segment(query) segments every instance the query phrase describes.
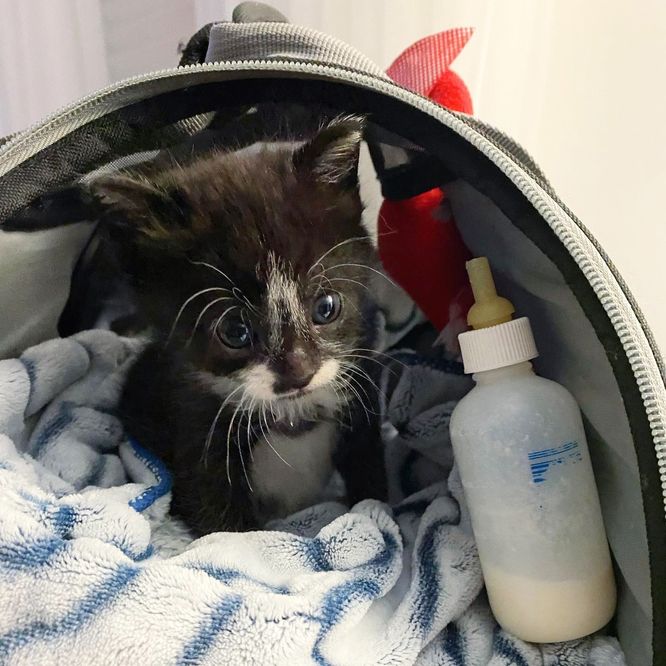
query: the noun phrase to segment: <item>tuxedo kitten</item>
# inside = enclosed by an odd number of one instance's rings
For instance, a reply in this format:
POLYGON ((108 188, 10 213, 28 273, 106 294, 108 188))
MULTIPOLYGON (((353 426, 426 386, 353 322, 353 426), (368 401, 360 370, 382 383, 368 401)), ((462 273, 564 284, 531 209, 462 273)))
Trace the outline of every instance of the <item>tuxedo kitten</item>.
POLYGON ((344 479, 349 502, 385 495, 384 467, 377 420, 377 390, 371 378, 377 317, 368 286, 376 265, 375 251, 361 223, 362 208, 357 173, 362 124, 356 117, 335 119, 304 144, 260 144, 235 152, 214 152, 150 175, 113 175, 96 180, 91 188, 102 207, 101 222, 136 298, 139 314, 150 330, 151 342, 129 371, 119 412, 129 434, 164 460, 173 477, 172 512, 181 517, 197 535, 219 530, 247 530, 317 502, 336 467, 344 479))

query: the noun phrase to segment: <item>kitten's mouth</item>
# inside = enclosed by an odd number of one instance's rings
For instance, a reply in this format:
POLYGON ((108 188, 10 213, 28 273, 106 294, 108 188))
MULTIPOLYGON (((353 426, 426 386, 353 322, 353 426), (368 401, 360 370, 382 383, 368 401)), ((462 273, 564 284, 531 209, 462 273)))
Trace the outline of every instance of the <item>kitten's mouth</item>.
POLYGON ((274 420, 271 429, 281 434, 293 437, 313 429, 321 418, 320 407, 313 404, 308 405, 307 398, 317 393, 317 388, 305 387, 276 395, 275 401, 278 414, 274 420), (299 405, 300 400, 304 400, 303 405, 299 405))
POLYGON ((318 386, 308 386, 279 394, 271 401, 272 405, 270 410, 277 428, 284 432, 306 430, 314 426, 318 422, 333 415, 338 407, 338 396, 330 393, 328 384, 318 386))

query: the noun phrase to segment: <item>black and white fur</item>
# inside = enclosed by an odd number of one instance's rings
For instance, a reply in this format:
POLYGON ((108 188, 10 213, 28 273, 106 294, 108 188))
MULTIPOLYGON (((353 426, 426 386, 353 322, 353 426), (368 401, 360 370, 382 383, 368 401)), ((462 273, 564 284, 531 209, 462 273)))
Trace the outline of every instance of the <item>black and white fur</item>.
POLYGON ((108 242, 107 249, 133 290, 142 324, 151 332, 151 342, 128 374, 119 411, 129 433, 164 459, 174 478, 172 510, 196 533, 254 528, 316 502, 336 467, 343 476, 349 502, 385 495, 384 467, 378 429, 375 343, 377 314, 369 286, 377 270, 375 252, 363 226, 357 172, 363 121, 349 116, 332 121, 296 147, 288 145, 232 153, 217 151, 161 171, 116 175, 96 180, 92 187, 108 242))

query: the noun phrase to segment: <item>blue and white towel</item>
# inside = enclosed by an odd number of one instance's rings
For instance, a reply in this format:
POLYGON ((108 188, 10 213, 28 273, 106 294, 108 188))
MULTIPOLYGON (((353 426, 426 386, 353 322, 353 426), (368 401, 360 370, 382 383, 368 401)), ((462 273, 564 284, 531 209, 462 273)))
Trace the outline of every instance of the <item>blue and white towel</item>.
POLYGON ((350 509, 334 502, 315 506, 272 526, 272 531, 213 534, 192 542, 184 527, 168 516, 169 475, 159 460, 126 439, 113 413, 124 375, 140 344, 105 331, 90 331, 70 338, 50 341, 26 351, 19 359, 0 361, 0 663, 36 666, 43 664, 160 664, 409 664, 465 666, 545 665, 612 666, 625 663, 616 640, 602 637, 544 647, 522 643, 496 627, 483 595, 481 574, 473 540, 460 519, 460 510, 445 481, 452 462, 448 440, 448 417, 467 380, 441 365, 405 353, 385 377, 385 436, 390 465, 392 506, 368 500, 350 509), (406 497, 424 478, 438 481, 406 497))

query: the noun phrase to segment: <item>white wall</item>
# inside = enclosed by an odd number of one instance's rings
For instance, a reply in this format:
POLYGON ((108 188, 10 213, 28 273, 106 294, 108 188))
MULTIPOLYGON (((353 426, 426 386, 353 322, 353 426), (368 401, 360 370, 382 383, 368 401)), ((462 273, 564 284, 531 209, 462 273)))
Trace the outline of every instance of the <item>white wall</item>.
MULTIPOLYGON (((661 252, 666 246, 666 229, 662 223, 660 189, 666 182, 666 1, 644 0, 628 3, 617 0, 301 0, 272 0, 290 19, 340 36, 386 67, 403 48, 424 35, 464 24, 477 30, 454 67, 469 84, 478 115, 513 135, 534 155, 564 200, 599 239, 633 290, 662 346, 666 349, 666 312, 661 284, 666 276, 661 252)), ((106 81, 176 63, 176 46, 204 22, 229 17, 235 2, 219 0, 0 0, 0 133, 16 129, 106 81)))
POLYGON ((103 28, 99 5, 96 0, 0 0, 0 136, 25 128, 46 114, 87 93, 106 84, 109 80, 103 37, 103 28))
POLYGON ((104 35, 110 80, 119 80, 135 75, 174 66, 179 60, 178 48, 180 44, 184 44, 194 32, 196 23, 193 2, 177 0, 94 0, 100 2, 104 26, 104 35))

